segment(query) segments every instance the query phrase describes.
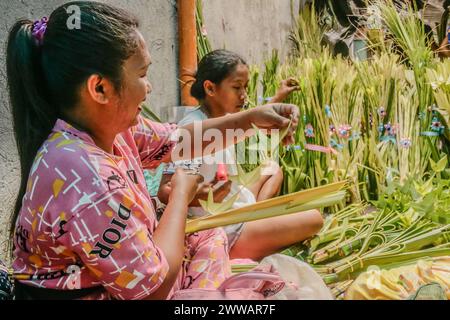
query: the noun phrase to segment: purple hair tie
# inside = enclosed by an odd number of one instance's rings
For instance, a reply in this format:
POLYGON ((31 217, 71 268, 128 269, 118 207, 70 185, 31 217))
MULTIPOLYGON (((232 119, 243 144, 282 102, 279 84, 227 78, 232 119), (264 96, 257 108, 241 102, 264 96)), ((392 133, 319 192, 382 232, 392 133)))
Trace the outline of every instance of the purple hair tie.
POLYGON ((37 41, 39 45, 42 45, 44 35, 46 31, 48 19, 47 17, 43 17, 42 19, 38 20, 36 20, 33 24, 32 34, 37 41))

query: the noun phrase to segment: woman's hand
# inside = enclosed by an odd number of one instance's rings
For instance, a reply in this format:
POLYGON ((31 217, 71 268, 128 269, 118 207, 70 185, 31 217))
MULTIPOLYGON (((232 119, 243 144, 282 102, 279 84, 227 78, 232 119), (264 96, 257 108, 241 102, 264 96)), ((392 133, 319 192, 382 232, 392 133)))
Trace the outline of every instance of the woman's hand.
POLYGON ((171 188, 171 192, 169 197, 169 201, 174 200, 185 199, 186 203, 190 203, 194 198, 197 193, 199 188, 203 181, 203 176, 198 174, 193 174, 186 171, 181 168, 177 168, 174 175, 172 177, 170 183, 171 188))
POLYGON ((448 33, 450 33, 450 31, 449 30, 440 45, 438 49, 436 50, 440 58, 450 58, 450 46, 448 38, 448 33))
POLYGON ((246 111, 229 114, 221 117, 207 119, 202 121, 200 126, 196 126, 192 123, 179 127, 179 142, 172 151, 170 161, 172 162, 208 156, 213 152, 219 151, 243 140, 247 137, 251 130, 246 135, 245 131, 252 128, 252 124, 264 129, 284 129, 291 123, 287 136, 281 141, 285 144, 290 144, 294 142, 294 136, 298 123, 299 111, 297 106, 290 104, 283 104, 269 104, 264 106, 260 106, 246 111), (201 139, 201 143, 194 143, 193 137, 204 137, 204 135, 210 133, 210 129, 221 132, 220 138, 214 135, 215 139, 219 138, 216 142, 218 147, 213 148, 209 147, 211 143, 211 139, 201 139), (221 140, 221 145, 218 140, 221 140))
POLYGON ((300 87, 298 81, 291 77, 290 78, 282 80, 278 89, 275 95, 270 101, 270 103, 280 103, 284 101, 293 91, 296 91, 300 89, 300 87))
POLYGON ((296 105, 279 103, 277 104, 268 104, 263 106, 259 106, 250 110, 248 115, 249 117, 248 121, 260 128, 265 129, 282 129, 287 127, 291 121, 291 124, 289 130, 286 136, 282 141, 284 145, 295 143, 294 136, 298 124, 299 110, 296 105))
POLYGON ((203 181, 203 176, 194 174, 181 168, 177 168, 170 181, 170 185, 167 189, 171 189, 169 197, 169 201, 160 220, 158 225, 153 233, 153 240, 156 246, 160 249, 166 260, 168 265, 168 271, 161 286, 153 293, 148 297, 152 299, 165 299, 172 289, 181 269, 185 252, 185 238, 186 218, 188 211, 187 207, 197 192, 199 184, 203 181))

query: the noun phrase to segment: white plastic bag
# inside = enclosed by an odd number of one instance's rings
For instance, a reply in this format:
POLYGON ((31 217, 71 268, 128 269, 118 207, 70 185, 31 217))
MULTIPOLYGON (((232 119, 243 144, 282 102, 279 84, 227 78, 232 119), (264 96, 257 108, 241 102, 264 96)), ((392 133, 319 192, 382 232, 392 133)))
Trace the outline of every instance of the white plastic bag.
POLYGON ((261 264, 269 264, 273 266, 285 282, 290 282, 294 284, 294 286, 288 286, 272 297, 270 299, 279 300, 334 300, 333 295, 320 276, 308 264, 291 257, 281 254, 275 254, 264 258, 261 262, 261 264))

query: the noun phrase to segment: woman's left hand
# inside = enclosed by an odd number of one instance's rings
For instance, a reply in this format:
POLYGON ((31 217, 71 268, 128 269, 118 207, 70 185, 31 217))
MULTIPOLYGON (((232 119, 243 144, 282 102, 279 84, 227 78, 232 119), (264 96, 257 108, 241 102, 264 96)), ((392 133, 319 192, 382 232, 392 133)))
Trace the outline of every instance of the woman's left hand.
MULTIPOLYGON (((439 57, 444 58, 450 58, 450 44, 448 38, 448 34, 446 34, 446 36, 443 40, 440 46, 437 50, 439 57)), ((448 32, 450 32, 449 30, 448 32)))
POLYGON ((291 124, 289 130, 286 136, 282 141, 284 145, 295 143, 294 136, 298 124, 299 110, 296 105, 278 103, 276 104, 270 104, 259 106, 248 111, 249 113, 249 121, 259 128, 264 129, 282 129, 287 127, 291 121, 291 124))

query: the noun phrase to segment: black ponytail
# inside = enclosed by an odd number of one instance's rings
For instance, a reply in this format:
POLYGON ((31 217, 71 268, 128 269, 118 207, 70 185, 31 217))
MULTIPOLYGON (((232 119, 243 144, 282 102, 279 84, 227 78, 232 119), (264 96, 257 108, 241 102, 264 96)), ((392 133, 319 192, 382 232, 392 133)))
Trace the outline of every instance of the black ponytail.
POLYGON ((102 3, 85 1, 78 1, 65 4, 54 10, 48 19, 47 28, 42 40, 38 42, 33 35, 33 22, 29 20, 21 20, 16 22, 10 31, 7 44, 7 76, 14 132, 20 160, 21 176, 20 187, 10 225, 11 241, 13 237, 16 220, 22 205, 22 199, 25 194, 29 173, 38 150, 50 133, 58 117, 64 118, 65 111, 77 105, 81 84, 93 74, 98 74, 111 80, 117 90, 121 90, 122 64, 136 51, 137 45, 136 29, 139 23, 136 18, 125 11, 102 3), (69 28, 68 21, 70 15, 66 9, 70 6, 76 6, 80 11, 80 28, 69 28))
POLYGON ((34 38, 32 34, 33 21, 28 20, 19 20, 11 29, 8 40, 6 64, 7 64, 7 76, 13 123, 13 128, 20 161, 20 166, 22 175, 20 183, 19 196, 15 203, 13 221, 10 227, 12 234, 16 217, 21 206, 22 198, 25 192, 28 176, 32 163, 38 149, 47 136, 50 132, 57 118, 57 113, 55 109, 50 106, 48 96, 45 92, 41 62, 41 49, 38 43, 34 38))
POLYGON ((244 59, 235 53, 227 50, 215 50, 205 55, 199 63, 195 77, 196 79, 192 85, 191 90, 191 95, 199 101, 203 100, 206 95, 203 85, 206 80, 208 80, 216 84, 220 84, 223 80, 233 72, 239 64, 247 65, 244 59))

